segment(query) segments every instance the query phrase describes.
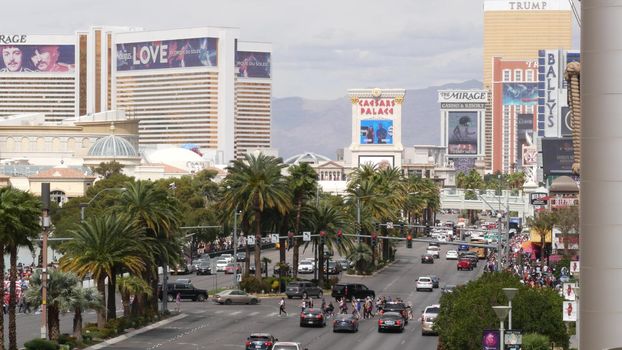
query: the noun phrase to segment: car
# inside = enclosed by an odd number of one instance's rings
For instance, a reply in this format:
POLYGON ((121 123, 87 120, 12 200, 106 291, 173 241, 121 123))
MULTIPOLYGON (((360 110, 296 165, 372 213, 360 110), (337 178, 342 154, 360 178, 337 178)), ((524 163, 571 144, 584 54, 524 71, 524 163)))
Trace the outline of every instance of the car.
POLYGON ((236 254, 236 261, 239 262, 244 262, 246 259, 246 252, 239 252, 237 253, 236 254))
POLYGON ((432 264, 434 263, 434 259, 433 255, 429 254, 423 254, 421 257, 421 263, 423 264, 427 263, 428 264, 432 264))
POLYGON ((436 320, 440 311, 440 304, 435 304, 426 307, 421 317, 421 323, 422 335, 432 334, 436 334, 433 327, 436 320))
POLYGON ((358 317, 351 314, 337 314, 333 322, 333 332, 347 331, 352 332, 358 332, 358 328, 359 322, 358 317))
MULTIPOLYGON (((273 267, 273 275, 278 277, 280 272, 281 274, 281 270, 278 264, 273 267)), ((292 270, 291 266, 287 266, 285 273, 285 276, 291 276, 292 274, 292 270)))
MULTIPOLYGON (((208 291, 194 287, 189 279, 180 279, 176 281, 171 283, 167 283, 167 289, 166 293, 167 297, 167 301, 171 302, 175 300, 178 293, 181 299, 189 299, 193 301, 198 301, 202 302, 208 299, 208 291)), ((158 298, 162 300, 162 286, 158 284, 158 298)))
POLYGON ((311 282, 305 281, 299 281, 295 282, 291 282, 286 286, 285 293, 288 299, 291 299, 295 297, 299 297, 305 299, 308 297, 314 297, 321 298, 323 297, 323 293, 322 289, 315 284, 311 282))
POLYGON ((441 288, 441 292, 444 293, 453 293, 454 289, 457 287, 456 285, 448 284, 441 288))
POLYGON ((249 337, 247 337, 245 345, 245 350, 272 350, 274 344, 279 340, 268 333, 251 333, 249 337))
POLYGON ((460 246, 459 244, 458 251, 461 252, 465 252, 469 251, 469 246, 465 244, 461 244, 460 246))
POLYGON ((211 263, 208 261, 202 261, 198 266, 196 270, 196 275, 211 275, 212 271, 211 270, 211 263))
POLYGON ((402 315, 396 312, 386 312, 378 319, 378 332, 390 331, 394 331, 403 332, 405 324, 402 315))
POLYGON ((468 252, 464 252, 459 254, 459 258, 465 258, 469 259, 474 267, 477 266, 478 262, 479 262, 479 258, 476 252, 472 252, 470 251, 468 252))
POLYGON ((190 264, 188 264, 184 262, 184 263, 177 264, 174 269, 172 269, 171 273, 180 275, 183 274, 190 274, 194 272, 194 265, 190 264))
POLYGON ((368 296, 375 300, 375 292, 366 286, 362 284, 355 283, 341 284, 340 283, 333 285, 331 296, 338 300, 344 297, 346 300, 359 299, 364 299, 368 297, 368 296))
POLYGON ((316 262, 314 258, 305 258, 300 261, 300 262, 311 263, 314 267, 315 269, 316 263, 316 262))
POLYGON ((457 269, 458 271, 467 270, 473 270, 473 265, 470 259, 466 258, 460 258, 457 263, 457 269))
POLYGON ((342 272, 342 268, 340 264, 332 261, 329 261, 328 264, 328 271, 325 270, 327 270, 326 267, 322 270, 324 270, 324 273, 328 273, 330 275, 334 275, 338 274, 342 272))
POLYGON ((233 262, 233 258, 232 254, 221 254, 218 259, 224 259, 228 261, 228 263, 229 263, 233 262))
POLYGON ((440 258, 440 248, 437 246, 428 246, 426 252, 426 254, 430 254, 431 255, 435 258, 440 258))
POLYGON ((239 264, 235 263, 230 263, 225 266, 224 271, 225 274, 234 274, 237 270, 237 274, 241 272, 241 267, 239 264))
POLYGON ((314 273, 315 269, 315 267, 313 263, 308 261, 303 261, 299 263, 298 269, 298 273, 302 274, 305 273, 314 273))
POLYGON ((215 303, 227 305, 234 304, 246 304, 255 305, 259 303, 260 299, 255 295, 249 294, 243 291, 239 290, 225 290, 215 294, 212 298, 215 303))
POLYGON ((448 250, 446 253, 446 260, 457 260, 458 258, 458 252, 455 250, 448 250))
POLYGON ((300 327, 313 326, 318 326, 322 327, 326 326, 326 318, 323 311, 319 308, 305 308, 300 314, 300 327))
POLYGON ((225 268, 229 263, 230 262, 225 259, 218 259, 216 262, 216 271, 218 272, 225 271, 225 268))
POLYGON ((433 291, 433 283, 431 278, 427 276, 423 277, 419 277, 416 282, 416 291, 425 290, 433 291))
POLYGON ((296 342, 278 342, 276 343, 275 343, 272 349, 273 350, 308 350, 307 348, 303 348, 301 344, 296 342))
POLYGON ((192 261, 192 264, 194 268, 195 273, 201 263, 206 262, 210 263, 210 259, 199 258, 192 261))
POLYGON ((346 259, 341 259, 337 260, 334 260, 341 265, 342 269, 346 269, 346 270, 350 268, 354 267, 354 264, 350 261, 346 259))
POLYGON ((429 241, 428 246, 433 246, 440 247, 440 244, 437 242, 430 242, 429 241))
POLYGON ((433 284, 433 288, 439 288, 439 284, 440 280, 438 276, 434 275, 433 275, 428 276, 432 279, 433 284))
POLYGON ((408 324, 409 315, 408 314, 408 310, 405 304, 401 302, 386 302, 382 307, 382 311, 383 313, 392 312, 397 313, 401 315, 405 324, 408 324))

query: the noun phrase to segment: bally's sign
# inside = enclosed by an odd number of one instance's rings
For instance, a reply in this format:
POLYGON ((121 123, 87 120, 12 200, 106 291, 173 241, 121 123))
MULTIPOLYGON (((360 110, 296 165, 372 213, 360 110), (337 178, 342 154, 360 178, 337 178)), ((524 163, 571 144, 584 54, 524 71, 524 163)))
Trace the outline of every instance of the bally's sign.
POLYGON ((438 90, 438 102, 443 103, 488 103, 488 94, 486 90, 438 90))

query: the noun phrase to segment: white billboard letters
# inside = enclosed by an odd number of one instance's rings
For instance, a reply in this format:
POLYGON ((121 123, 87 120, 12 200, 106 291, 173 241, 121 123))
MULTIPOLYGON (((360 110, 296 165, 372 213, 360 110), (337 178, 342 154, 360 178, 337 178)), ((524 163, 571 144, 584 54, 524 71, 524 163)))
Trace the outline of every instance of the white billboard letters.
POLYGON ((556 49, 551 51, 546 51, 545 74, 545 137, 559 137, 559 115, 558 111, 559 87, 559 66, 559 53, 556 49))

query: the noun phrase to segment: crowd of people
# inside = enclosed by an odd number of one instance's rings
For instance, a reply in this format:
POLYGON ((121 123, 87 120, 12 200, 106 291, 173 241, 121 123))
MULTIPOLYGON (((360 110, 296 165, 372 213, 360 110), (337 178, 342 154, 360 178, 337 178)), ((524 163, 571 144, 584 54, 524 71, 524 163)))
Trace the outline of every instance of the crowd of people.
MULTIPOLYGON (((400 297, 393 299, 390 297, 381 296, 375 300, 370 297, 363 299, 354 299, 349 302, 344 298, 336 299, 337 311, 332 301, 326 302, 325 298, 322 298, 319 307, 328 318, 334 317, 335 313, 346 314, 351 313, 359 319, 368 319, 376 317, 378 315, 382 316, 385 307, 387 303, 400 303, 404 304, 405 308, 403 317, 410 320, 413 319, 412 306, 411 302, 405 303, 400 297)), ((315 304, 312 298, 308 297, 302 299, 299 305, 301 312, 308 308, 314 308, 315 304)), ((279 315, 287 314, 285 307, 285 300, 283 297, 279 303, 279 315)))

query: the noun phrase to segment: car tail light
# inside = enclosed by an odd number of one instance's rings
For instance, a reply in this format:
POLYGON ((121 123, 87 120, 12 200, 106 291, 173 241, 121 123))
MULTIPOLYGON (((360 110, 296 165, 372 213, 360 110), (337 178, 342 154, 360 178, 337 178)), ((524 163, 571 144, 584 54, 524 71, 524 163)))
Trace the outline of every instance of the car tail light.
POLYGON ((400 324, 401 326, 401 321, 400 320, 396 320, 395 324, 399 326, 400 324))
POLYGON ((265 342, 265 345, 269 347, 273 345, 274 344, 270 341, 266 341, 268 342, 265 342))
POLYGON ((250 341, 246 341, 246 345, 245 343, 246 347, 248 347, 252 344, 251 343, 250 341))
POLYGON ((378 322, 378 325, 382 325, 383 324, 383 320, 380 319, 378 322))
POLYGON ((305 318, 305 315, 303 311, 300 315, 301 318, 305 318))

